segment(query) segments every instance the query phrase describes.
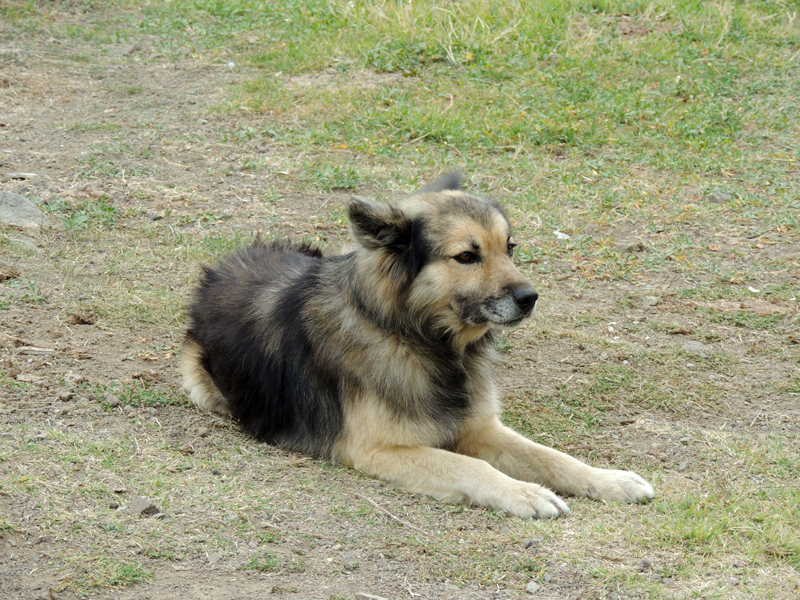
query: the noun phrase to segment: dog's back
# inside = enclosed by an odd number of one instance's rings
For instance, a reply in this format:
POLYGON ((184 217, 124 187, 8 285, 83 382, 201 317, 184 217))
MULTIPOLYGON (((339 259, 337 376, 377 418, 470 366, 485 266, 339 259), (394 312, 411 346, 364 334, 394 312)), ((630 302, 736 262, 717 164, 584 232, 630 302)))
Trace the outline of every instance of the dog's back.
POLYGON ((294 248, 283 242, 265 243, 259 240, 229 256, 217 267, 205 268, 190 311, 190 327, 181 360, 184 384, 193 402, 203 409, 233 414, 253 436, 264 441, 317 456, 328 456, 342 421, 337 379, 334 373, 326 373, 324 364, 314 360, 312 344, 303 321, 304 306, 317 293, 316 282, 323 261, 319 251, 305 246, 294 248))

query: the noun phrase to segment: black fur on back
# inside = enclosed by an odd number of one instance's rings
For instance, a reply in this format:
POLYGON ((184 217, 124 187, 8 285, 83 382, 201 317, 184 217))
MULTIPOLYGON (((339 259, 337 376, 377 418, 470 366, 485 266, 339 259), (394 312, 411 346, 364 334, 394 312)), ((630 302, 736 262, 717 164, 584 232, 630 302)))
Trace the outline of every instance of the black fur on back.
POLYGON ((215 268, 205 268, 191 308, 189 336, 198 342, 203 352, 202 364, 228 402, 231 412, 253 436, 264 441, 316 456, 328 456, 343 422, 337 374, 326 369, 324 364, 315 361, 302 316, 303 309, 314 286, 322 260, 320 251, 307 245, 294 249, 284 242, 265 243, 259 239, 254 244, 233 254, 215 268), (296 273, 293 280, 287 287, 275 288, 275 278, 286 277, 288 273, 296 273), (263 295, 270 289, 275 290, 273 297, 263 295))

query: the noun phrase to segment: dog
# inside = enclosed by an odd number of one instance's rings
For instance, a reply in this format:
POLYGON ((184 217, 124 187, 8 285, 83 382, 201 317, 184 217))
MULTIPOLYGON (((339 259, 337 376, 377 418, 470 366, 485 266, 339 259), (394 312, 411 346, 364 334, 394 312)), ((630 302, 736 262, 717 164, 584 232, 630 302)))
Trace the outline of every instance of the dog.
POLYGON ((451 173, 394 203, 353 198, 347 209, 355 250, 326 257, 316 248, 259 238, 247 248, 234 252, 214 268, 205 267, 188 315, 190 322, 179 362, 185 391, 198 408, 231 415, 254 437, 277 446, 342 464, 416 493, 505 511, 523 518, 553 518, 570 512, 558 494, 612 501, 644 502, 654 497, 653 487, 634 472, 593 468, 568 455, 526 439, 501 423, 499 393, 491 378, 496 334, 518 325, 534 311, 538 293, 516 268, 509 220, 499 203, 462 191, 459 173, 451 173))

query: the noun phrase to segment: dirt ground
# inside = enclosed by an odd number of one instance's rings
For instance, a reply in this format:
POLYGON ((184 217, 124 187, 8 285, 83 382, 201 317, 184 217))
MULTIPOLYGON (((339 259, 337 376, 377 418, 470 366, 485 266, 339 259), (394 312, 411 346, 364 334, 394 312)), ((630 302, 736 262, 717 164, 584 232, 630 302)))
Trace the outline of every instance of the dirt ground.
MULTIPOLYGON (((410 496, 355 474, 255 444, 239 433, 234 424, 183 405, 113 406, 90 390, 109 385, 128 386, 144 381, 166 394, 178 394, 174 355, 181 337, 180 314, 199 263, 173 244, 214 234, 231 237, 263 229, 334 245, 346 240, 346 228, 336 220, 348 193, 300 189, 296 171, 276 172, 306 159, 266 140, 225 141, 225 133, 258 124, 258 118, 215 112, 225 90, 252 75, 245 67, 155 60, 148 44, 108 46, 105 55, 72 42, 34 37, 5 45, 0 54, 0 189, 27 195, 43 206, 65 199, 77 203, 105 198, 121 212, 110 229, 78 238, 52 214, 50 227, 4 230, 13 248, 0 261, 19 270, 23 287, 1 284, 7 307, 0 312, 0 365, 25 388, 0 388, 0 466, 18 486, 0 490, 0 512, 9 528, 0 531, 0 597, 17 599, 76 598, 81 588, 92 597, 128 599, 219 599, 276 597, 353 598, 362 593, 389 598, 498 598, 523 596, 525 575, 515 574, 508 584, 454 583, 436 570, 438 555, 425 549, 426 536, 398 522, 399 518, 439 536, 436 548, 445 554, 447 543, 478 545, 507 556, 537 556, 547 577, 536 598, 604 597, 605 592, 570 562, 554 558, 568 552, 591 502, 572 500, 574 514, 527 548, 523 537, 536 530, 475 508, 442 506, 429 499, 410 496), (304 569, 242 570, 236 547, 217 557, 205 547, 187 550, 179 562, 135 546, 158 520, 129 518, 113 542, 155 574, 153 580, 128 586, 78 587, 69 558, 83 554, 90 536, 55 520, 105 508, 109 499, 76 494, 57 499, 65 477, 97 483, 94 463, 73 471, 42 462, 42 478, 52 477, 52 489, 28 494, 2 444, 35 443, 56 448, 67 438, 90 444, 113 438, 135 440, 138 447, 190 452, 245 486, 270 485, 274 498, 270 508, 248 516, 264 532, 281 531, 278 555, 300 548, 304 569), (241 449, 242 464, 213 463, 226 444, 241 449), (259 172, 240 168, 247 157, 274 166, 259 172), (159 293, 166 299, 152 313, 145 310, 159 293), (352 518, 359 511, 371 514, 369 521, 352 518), (372 506, 372 498, 397 519, 372 506), (280 202, 264 201, 278 193, 280 202)), ((637 282, 601 282, 579 290, 570 264, 559 264, 544 276, 530 272, 544 296, 538 321, 508 336, 513 348, 498 368, 498 378, 512 399, 536 382, 542 396, 577 384, 603 360, 622 365, 638 350, 681 347, 699 330, 709 333, 703 345, 736 361, 722 368, 698 356, 692 376, 724 394, 722 405, 684 397, 664 411, 621 404, 594 442, 576 440, 567 450, 595 462, 660 471, 657 487, 696 489, 719 465, 705 456, 704 430, 724 430, 755 438, 777 432, 798 432, 800 420, 796 393, 776 394, 768 401, 753 391, 798 378, 797 361, 785 352, 799 342, 796 303, 756 300, 734 310, 786 315, 782 329, 759 330, 699 322, 694 301, 670 293, 691 284, 665 272, 637 282), (575 331, 609 342, 603 354, 586 347, 575 331), (651 319, 669 326, 640 334, 635 326, 651 319)), ((800 244, 782 241, 756 246, 746 240, 700 229, 691 233, 699 242, 737 247, 787 267, 757 274, 760 286, 800 283, 800 244)), ((236 526, 219 509, 203 504, 172 509, 166 518, 180 521, 187 540, 198 523, 219 520, 221 537, 236 526)), ((124 506, 139 492, 123 472, 116 479, 98 462, 96 472, 124 506)), ((642 557, 599 549, 599 563, 635 566, 642 557)), ((647 507, 608 508, 639 520, 647 507)), ((706 584, 720 589, 733 584, 710 572, 706 584)), ((682 558, 654 552, 654 561, 669 565, 682 558)), ((749 257, 720 252, 720 261, 748 261, 749 257)), ((647 243, 644 226, 624 232, 647 243)), ((797 582, 797 571, 779 569, 782 580, 797 582)), ((728 307, 718 301, 702 308, 724 312, 728 307)), ((750 575, 768 581, 776 572, 750 575)), ((692 587, 676 585, 675 598, 692 587)))

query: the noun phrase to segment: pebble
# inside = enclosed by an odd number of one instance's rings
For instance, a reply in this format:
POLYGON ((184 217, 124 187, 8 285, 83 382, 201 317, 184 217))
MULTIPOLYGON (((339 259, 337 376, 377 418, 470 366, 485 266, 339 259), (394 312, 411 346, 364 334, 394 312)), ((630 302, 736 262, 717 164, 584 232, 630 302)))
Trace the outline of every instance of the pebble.
POLYGON ((546 573, 542 576, 542 580, 547 583, 549 583, 552 581, 552 577, 548 574, 546 573))
POLYGON ((682 345, 682 350, 696 355, 702 358, 707 359, 710 357, 711 349, 710 347, 697 341, 689 341, 682 345))
POLYGON ((535 543, 534 540, 529 538, 523 541, 523 547, 526 549, 533 547, 535 543))
POLYGON ((58 396, 60 401, 65 402, 71 400, 75 396, 74 392, 70 391, 61 391, 58 396))
POLYGON ((120 399, 116 396, 112 394, 107 394, 105 398, 105 402, 110 406, 112 407, 116 407, 120 405, 120 399))
POLYGON ((620 243, 615 246, 615 251, 619 253, 636 253, 645 251, 646 247, 643 242, 636 240, 638 241, 632 242, 628 242, 620 243))
POLYGON ((656 306, 661 303, 661 298, 657 296, 644 296, 641 300, 642 305, 648 307, 656 306))
POLYGON ((725 193, 720 190, 715 190, 707 196, 706 201, 712 203, 724 203, 730 201, 733 197, 729 194, 725 193))
POLYGON ((528 583, 525 590, 527 594, 535 594, 540 588, 540 587, 537 583, 532 581, 533 582, 528 583))
POLYGON ((199 427, 197 431, 197 435, 202 438, 207 437, 210 433, 210 432, 209 428, 205 427, 199 427))
POLYGON ((647 558, 643 558, 637 562, 637 569, 641 572, 647 571, 651 569, 652 564, 651 560, 647 558))
POLYGON ((208 560, 209 564, 214 564, 220 561, 222 557, 221 553, 216 552, 212 553, 208 555, 208 560))
POLYGON ((142 516, 149 516, 157 514, 161 512, 149 499, 141 496, 134 496, 128 505, 128 510, 135 515, 142 516))
POLYGON ((688 461, 682 461, 678 463, 677 468, 677 472, 681 472, 685 471, 688 467, 688 461))

